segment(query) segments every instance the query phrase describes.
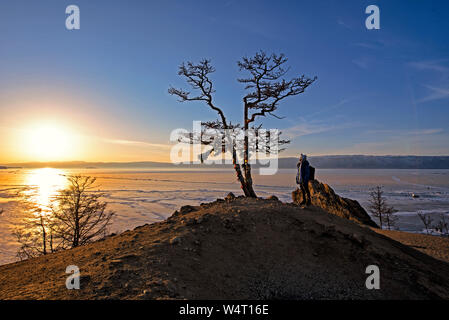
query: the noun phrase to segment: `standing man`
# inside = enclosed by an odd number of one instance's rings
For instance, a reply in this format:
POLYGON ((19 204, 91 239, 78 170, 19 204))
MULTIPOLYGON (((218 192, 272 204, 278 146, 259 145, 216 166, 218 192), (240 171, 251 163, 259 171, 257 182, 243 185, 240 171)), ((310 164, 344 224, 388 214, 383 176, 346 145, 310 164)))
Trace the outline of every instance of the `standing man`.
POLYGON ((311 203, 311 197, 308 185, 310 174, 309 162, 307 160, 307 156, 302 154, 301 155, 299 161, 297 165, 298 171, 296 178, 297 185, 298 183, 299 185, 303 195, 303 199, 300 205, 305 205, 303 204, 310 205, 311 203))

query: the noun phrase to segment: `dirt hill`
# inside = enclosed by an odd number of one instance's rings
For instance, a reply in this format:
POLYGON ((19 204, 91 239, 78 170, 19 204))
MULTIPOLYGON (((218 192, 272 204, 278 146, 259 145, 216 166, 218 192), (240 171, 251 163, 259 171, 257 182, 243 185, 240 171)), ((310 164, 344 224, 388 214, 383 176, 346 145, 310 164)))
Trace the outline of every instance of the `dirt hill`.
POLYGON ((313 207, 305 209, 292 204, 284 204, 276 200, 234 198, 194 207, 186 206, 163 222, 143 226, 86 246, 0 267, 0 299, 179 299, 262 299, 266 298, 287 299, 408 299, 449 298, 449 265, 375 232, 368 228, 313 207), (380 267, 381 290, 367 290, 365 286, 365 268, 372 263, 380 267), (68 275, 65 271, 68 265, 77 265, 81 272, 81 290, 67 290, 64 284, 68 275))

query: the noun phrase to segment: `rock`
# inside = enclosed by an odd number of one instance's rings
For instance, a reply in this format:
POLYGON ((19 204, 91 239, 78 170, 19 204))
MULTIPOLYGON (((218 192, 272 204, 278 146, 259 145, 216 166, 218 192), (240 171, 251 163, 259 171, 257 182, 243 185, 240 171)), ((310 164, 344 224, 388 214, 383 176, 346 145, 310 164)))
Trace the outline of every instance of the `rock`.
POLYGON ((119 259, 113 259, 115 260, 111 260, 110 263, 110 267, 114 267, 122 265, 123 261, 119 259))
MULTIPOLYGON (((316 180, 309 181, 309 188, 311 196, 311 201, 312 205, 319 207, 330 213, 349 220, 372 227, 378 228, 377 224, 373 222, 368 214, 357 201, 338 196, 329 185, 321 183, 316 180)), ((302 191, 297 188, 296 190, 292 192, 292 201, 297 204, 302 203, 303 197, 302 191)))
POLYGON ((197 224, 202 224, 200 223, 204 222, 204 218, 205 217, 201 216, 197 218, 196 221, 197 224))
POLYGON ((274 196, 276 195, 272 195, 268 197, 267 200, 279 201, 278 197, 274 196))
POLYGON ((174 245, 178 244, 182 242, 182 238, 178 236, 173 237, 170 241, 170 244, 173 245, 174 245))
POLYGON ((191 212, 196 211, 196 210, 193 206, 187 205, 186 206, 182 206, 179 213, 183 215, 191 212))
POLYGON ((117 257, 117 260, 123 261, 124 260, 138 260, 139 258, 139 256, 135 254, 128 254, 124 255, 117 257))
POLYGON ((234 194, 231 192, 225 197, 225 200, 230 201, 236 198, 234 194))
POLYGON ((197 220, 194 218, 190 219, 188 219, 184 221, 184 224, 188 226, 189 226, 193 225, 197 223, 197 220))
POLYGON ((347 236, 347 238, 351 240, 353 242, 361 246, 364 246, 364 237, 360 235, 354 233, 347 236))

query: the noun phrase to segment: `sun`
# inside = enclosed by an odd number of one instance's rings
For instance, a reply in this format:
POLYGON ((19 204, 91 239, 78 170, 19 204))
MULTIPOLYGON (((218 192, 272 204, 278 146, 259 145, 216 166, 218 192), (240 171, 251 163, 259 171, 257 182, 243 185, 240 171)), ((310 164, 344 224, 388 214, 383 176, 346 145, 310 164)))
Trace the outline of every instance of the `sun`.
POLYGON ((24 150, 29 156, 31 158, 37 161, 52 161, 67 160, 74 154, 75 140, 69 129, 57 124, 49 123, 41 124, 34 125, 24 131, 24 150))

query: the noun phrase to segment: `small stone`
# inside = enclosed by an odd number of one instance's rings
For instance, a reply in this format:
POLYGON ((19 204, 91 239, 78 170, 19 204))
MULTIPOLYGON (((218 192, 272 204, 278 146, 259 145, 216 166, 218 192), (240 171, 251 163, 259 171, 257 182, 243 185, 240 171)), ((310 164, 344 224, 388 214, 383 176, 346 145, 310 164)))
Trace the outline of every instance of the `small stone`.
POLYGON ((173 245, 174 245, 178 244, 182 242, 182 238, 178 236, 173 237, 170 241, 170 244, 173 245))
POLYGON ((123 262, 122 260, 118 259, 113 259, 115 260, 111 260, 110 263, 110 267, 113 267, 121 265, 123 262))
POLYGON ((196 223, 199 224, 203 222, 204 220, 203 216, 201 216, 196 219, 196 223))
POLYGON ((231 192, 225 197, 225 200, 230 201, 236 198, 234 194, 231 192))
POLYGON ((180 213, 181 214, 186 214, 196 210, 193 206, 187 205, 182 207, 181 206, 180 213))

